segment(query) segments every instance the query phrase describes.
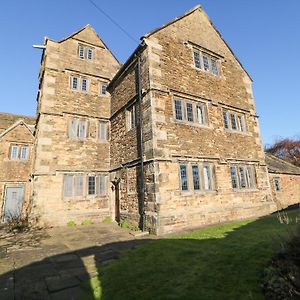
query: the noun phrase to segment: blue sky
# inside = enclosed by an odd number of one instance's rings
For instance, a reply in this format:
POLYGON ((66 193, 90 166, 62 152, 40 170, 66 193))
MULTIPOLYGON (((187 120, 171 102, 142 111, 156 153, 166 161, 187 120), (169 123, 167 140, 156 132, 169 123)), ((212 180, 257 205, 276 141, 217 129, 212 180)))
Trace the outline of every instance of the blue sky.
MULTIPOLYGON (((300 0, 281 1, 277 0, 205 0, 201 1, 187 0, 153 0, 149 1, 133 0, 94 0, 102 9, 138 40, 144 34, 178 16, 200 3, 253 79, 254 83, 253 87, 257 110, 260 117, 260 125, 263 138, 265 144, 271 143, 278 137, 292 137, 300 134, 300 78, 299 74, 300 66, 300 31, 300 0)), ((124 62, 137 45, 104 16, 87 0, 25 0, 7 0, 1 1, 0 18, 0 32, 1 40, 0 55, 1 59, 0 88, 0 111, 29 115, 34 115, 36 111, 36 98, 41 50, 33 49, 32 44, 42 44, 44 36, 59 40, 87 24, 91 24, 120 61, 124 62)))

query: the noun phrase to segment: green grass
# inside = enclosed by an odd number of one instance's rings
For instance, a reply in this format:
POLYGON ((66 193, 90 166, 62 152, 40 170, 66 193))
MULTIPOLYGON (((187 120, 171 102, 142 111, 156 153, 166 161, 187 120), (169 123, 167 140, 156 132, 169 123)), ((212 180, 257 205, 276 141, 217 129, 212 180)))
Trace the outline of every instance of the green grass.
POLYGON ((288 224, 281 224, 275 215, 254 220, 240 221, 222 225, 214 226, 184 234, 176 235, 172 237, 149 241, 123 254, 119 259, 100 268, 98 277, 92 279, 84 285, 90 289, 88 299, 98 299, 107 300, 120 299, 124 300, 147 299, 163 300, 172 299, 185 299, 189 300, 198 299, 227 299, 234 300, 252 299, 256 300, 264 299, 260 286, 264 268, 265 268, 274 254, 280 249, 282 241, 287 238, 291 231, 295 226, 295 219, 299 212, 293 212, 288 214, 293 221, 288 224))

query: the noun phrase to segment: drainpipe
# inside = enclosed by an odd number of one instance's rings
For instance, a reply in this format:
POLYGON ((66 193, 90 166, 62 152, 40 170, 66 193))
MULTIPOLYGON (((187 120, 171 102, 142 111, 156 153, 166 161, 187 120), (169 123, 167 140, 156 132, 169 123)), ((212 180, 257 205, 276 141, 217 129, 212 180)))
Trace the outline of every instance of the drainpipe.
POLYGON ((137 63, 136 78, 137 100, 137 109, 138 113, 137 124, 137 138, 138 156, 140 159, 140 172, 138 180, 139 180, 139 189, 140 187, 139 194, 139 212, 140 216, 139 225, 140 228, 143 232, 145 229, 145 213, 144 209, 145 195, 145 178, 144 173, 143 138, 143 132, 142 134, 143 126, 142 101, 142 96, 141 73, 141 53, 137 53, 137 63))

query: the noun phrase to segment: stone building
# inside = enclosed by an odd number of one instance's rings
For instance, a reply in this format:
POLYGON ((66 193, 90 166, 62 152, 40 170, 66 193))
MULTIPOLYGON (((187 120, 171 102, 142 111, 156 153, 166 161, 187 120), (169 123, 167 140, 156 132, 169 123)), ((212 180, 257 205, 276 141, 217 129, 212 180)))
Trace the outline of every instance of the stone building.
MULTIPOLYGON (((190 11, 142 37, 140 45, 122 66, 96 33, 89 25, 58 42, 45 38, 39 79, 38 104, 35 134, 23 119, 19 125, 27 129, 28 146, 34 143, 33 154, 28 161, 33 167, 25 172, 31 188, 26 189, 31 218, 38 218, 43 224, 60 225, 72 220, 78 223, 88 219, 101 221, 104 217, 109 216, 118 221, 125 219, 157 234, 162 234, 209 224, 267 214, 276 210, 276 203, 273 199, 252 92, 252 80, 201 7, 197 6, 190 11)), ((1 155, 7 155, 9 147, 0 135, 1 155)), ((13 174, 3 172, 3 182, 8 182, 13 174)))
POLYGON ((278 210, 284 209, 300 202, 300 168, 286 161, 276 157, 266 152, 266 162, 268 167, 270 182, 273 198, 277 206, 278 210))
POLYGON ((34 118, 23 116, 4 113, 0 113, 0 195, 1 221, 5 221, 12 216, 17 216, 23 213, 26 214, 29 207, 29 200, 31 193, 31 174, 33 157, 34 153, 33 149, 34 139, 34 130, 36 119, 34 118))

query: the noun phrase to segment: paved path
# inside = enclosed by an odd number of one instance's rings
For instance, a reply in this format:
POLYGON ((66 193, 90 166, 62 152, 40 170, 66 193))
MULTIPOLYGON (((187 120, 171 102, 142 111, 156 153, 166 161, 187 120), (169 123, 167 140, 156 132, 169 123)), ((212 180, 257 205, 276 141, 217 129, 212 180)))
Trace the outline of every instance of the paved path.
POLYGON ((100 265, 117 258, 120 253, 129 249, 142 242, 142 238, 136 238, 130 234, 128 230, 120 228, 115 224, 104 224, 79 226, 75 228, 56 228, 45 230, 38 230, 17 234, 7 234, 4 230, 0 230, 0 300, 7 300, 64 299, 80 299, 82 295, 86 292, 81 283, 85 281, 89 278, 97 275, 97 270, 100 265))

